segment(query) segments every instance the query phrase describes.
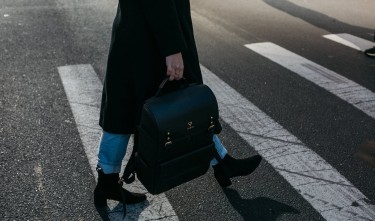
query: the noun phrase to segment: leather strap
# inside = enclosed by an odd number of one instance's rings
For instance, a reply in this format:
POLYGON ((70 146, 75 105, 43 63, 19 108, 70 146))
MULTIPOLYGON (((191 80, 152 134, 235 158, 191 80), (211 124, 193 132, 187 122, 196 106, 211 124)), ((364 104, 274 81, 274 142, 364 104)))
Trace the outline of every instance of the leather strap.
POLYGON ((138 149, 138 135, 137 131, 134 135, 134 143, 132 153, 126 166, 125 167, 124 172, 121 179, 126 183, 129 184, 134 182, 135 181, 136 165, 136 161, 137 161, 136 157, 138 149))
MULTIPOLYGON (((162 95, 162 91, 166 84, 170 81, 169 78, 170 77, 166 77, 161 83, 159 86, 158 90, 154 96, 154 97, 158 97, 162 95)), ((188 87, 189 85, 189 84, 186 78, 182 78, 181 80, 183 81, 182 87, 188 87)))

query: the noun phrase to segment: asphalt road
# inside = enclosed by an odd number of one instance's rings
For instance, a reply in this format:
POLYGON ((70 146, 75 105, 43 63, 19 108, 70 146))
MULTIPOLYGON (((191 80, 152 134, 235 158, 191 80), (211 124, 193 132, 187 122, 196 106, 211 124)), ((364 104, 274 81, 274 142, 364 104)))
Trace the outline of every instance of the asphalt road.
MULTIPOLYGON (((375 60, 364 56, 362 52, 327 39, 322 35, 346 33, 372 42, 375 26, 375 3, 369 0, 313 1, 260 0, 254 1, 234 0, 191 0, 192 12, 200 63, 297 138, 334 168, 367 198, 365 202, 372 208, 375 203, 375 170, 371 164, 356 157, 361 144, 375 139, 375 119, 348 102, 288 69, 243 46, 263 42, 271 42, 306 59, 326 68, 367 89, 370 93, 375 93, 375 60)), ((92 192, 95 186, 95 177, 90 167, 72 111, 58 72, 57 67, 81 64, 91 64, 100 79, 104 79, 112 23, 118 2, 114 0, 33 0, 2 0, 0 8, 0 173, 3 177, 0 181, 0 220, 101 220, 94 209, 92 192)), ((247 177, 236 178, 230 188, 222 190, 214 179, 212 170, 202 177, 167 192, 166 196, 180 220, 325 220, 321 210, 317 210, 312 203, 301 195, 269 161, 265 160, 257 171, 247 177)), ((224 118, 222 141, 232 155, 241 158, 257 153, 257 147, 248 144, 224 118)), ((375 111, 373 106, 368 106, 369 110, 375 111)), ((161 221, 169 217, 159 217, 161 221)))

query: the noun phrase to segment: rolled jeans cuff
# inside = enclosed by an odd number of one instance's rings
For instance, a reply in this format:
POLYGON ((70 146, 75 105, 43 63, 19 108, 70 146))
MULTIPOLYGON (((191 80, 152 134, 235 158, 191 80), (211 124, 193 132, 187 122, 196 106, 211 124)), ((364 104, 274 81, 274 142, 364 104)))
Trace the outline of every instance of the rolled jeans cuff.
MULTIPOLYGON (((213 137, 213 141, 215 145, 215 147, 218 153, 222 160, 224 158, 228 151, 227 150, 221 142, 217 135, 214 135, 213 137)), ((213 158, 210 163, 212 167, 213 166, 214 166, 218 164, 218 160, 215 158, 213 158)))
POLYGON ((98 158, 98 166, 102 169, 105 174, 116 173, 120 173, 122 161, 126 153, 128 143, 130 138, 130 134, 114 134, 103 131, 102 137, 99 145, 98 158))

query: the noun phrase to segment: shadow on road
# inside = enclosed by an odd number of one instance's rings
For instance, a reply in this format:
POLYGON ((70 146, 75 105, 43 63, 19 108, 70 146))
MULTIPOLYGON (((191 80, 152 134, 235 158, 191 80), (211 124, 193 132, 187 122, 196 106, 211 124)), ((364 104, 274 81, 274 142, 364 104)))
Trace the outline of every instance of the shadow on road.
MULTIPOLYGON (((118 203, 114 208, 106 207, 100 208, 96 208, 97 211, 100 217, 103 221, 120 221, 124 220, 124 212, 123 205, 122 203, 118 203)), ((140 215, 150 204, 150 203, 147 199, 145 202, 137 204, 127 205, 126 206, 126 220, 139 220, 140 215)))
POLYGON ((264 197, 259 197, 252 199, 242 199, 238 192, 232 189, 223 189, 224 193, 235 210, 242 216, 244 221, 276 221, 279 216, 285 213, 299 214, 300 212, 294 208, 290 206, 271 199, 264 197))
POLYGON ((299 18, 315 26, 328 31, 332 33, 347 33, 350 29, 350 33, 359 36, 367 38, 374 32, 374 30, 362 27, 351 25, 340 21, 335 18, 329 16, 325 14, 309 9, 299 6, 287 0, 262 0, 267 4, 277 9, 287 13, 292 16, 299 18))

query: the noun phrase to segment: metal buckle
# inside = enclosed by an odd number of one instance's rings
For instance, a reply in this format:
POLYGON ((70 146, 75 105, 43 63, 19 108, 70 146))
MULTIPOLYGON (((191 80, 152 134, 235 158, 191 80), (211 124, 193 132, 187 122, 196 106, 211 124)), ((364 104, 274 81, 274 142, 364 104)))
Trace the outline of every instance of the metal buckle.
POLYGON ((194 128, 192 120, 191 122, 188 122, 187 125, 188 125, 187 130, 190 130, 194 128))

